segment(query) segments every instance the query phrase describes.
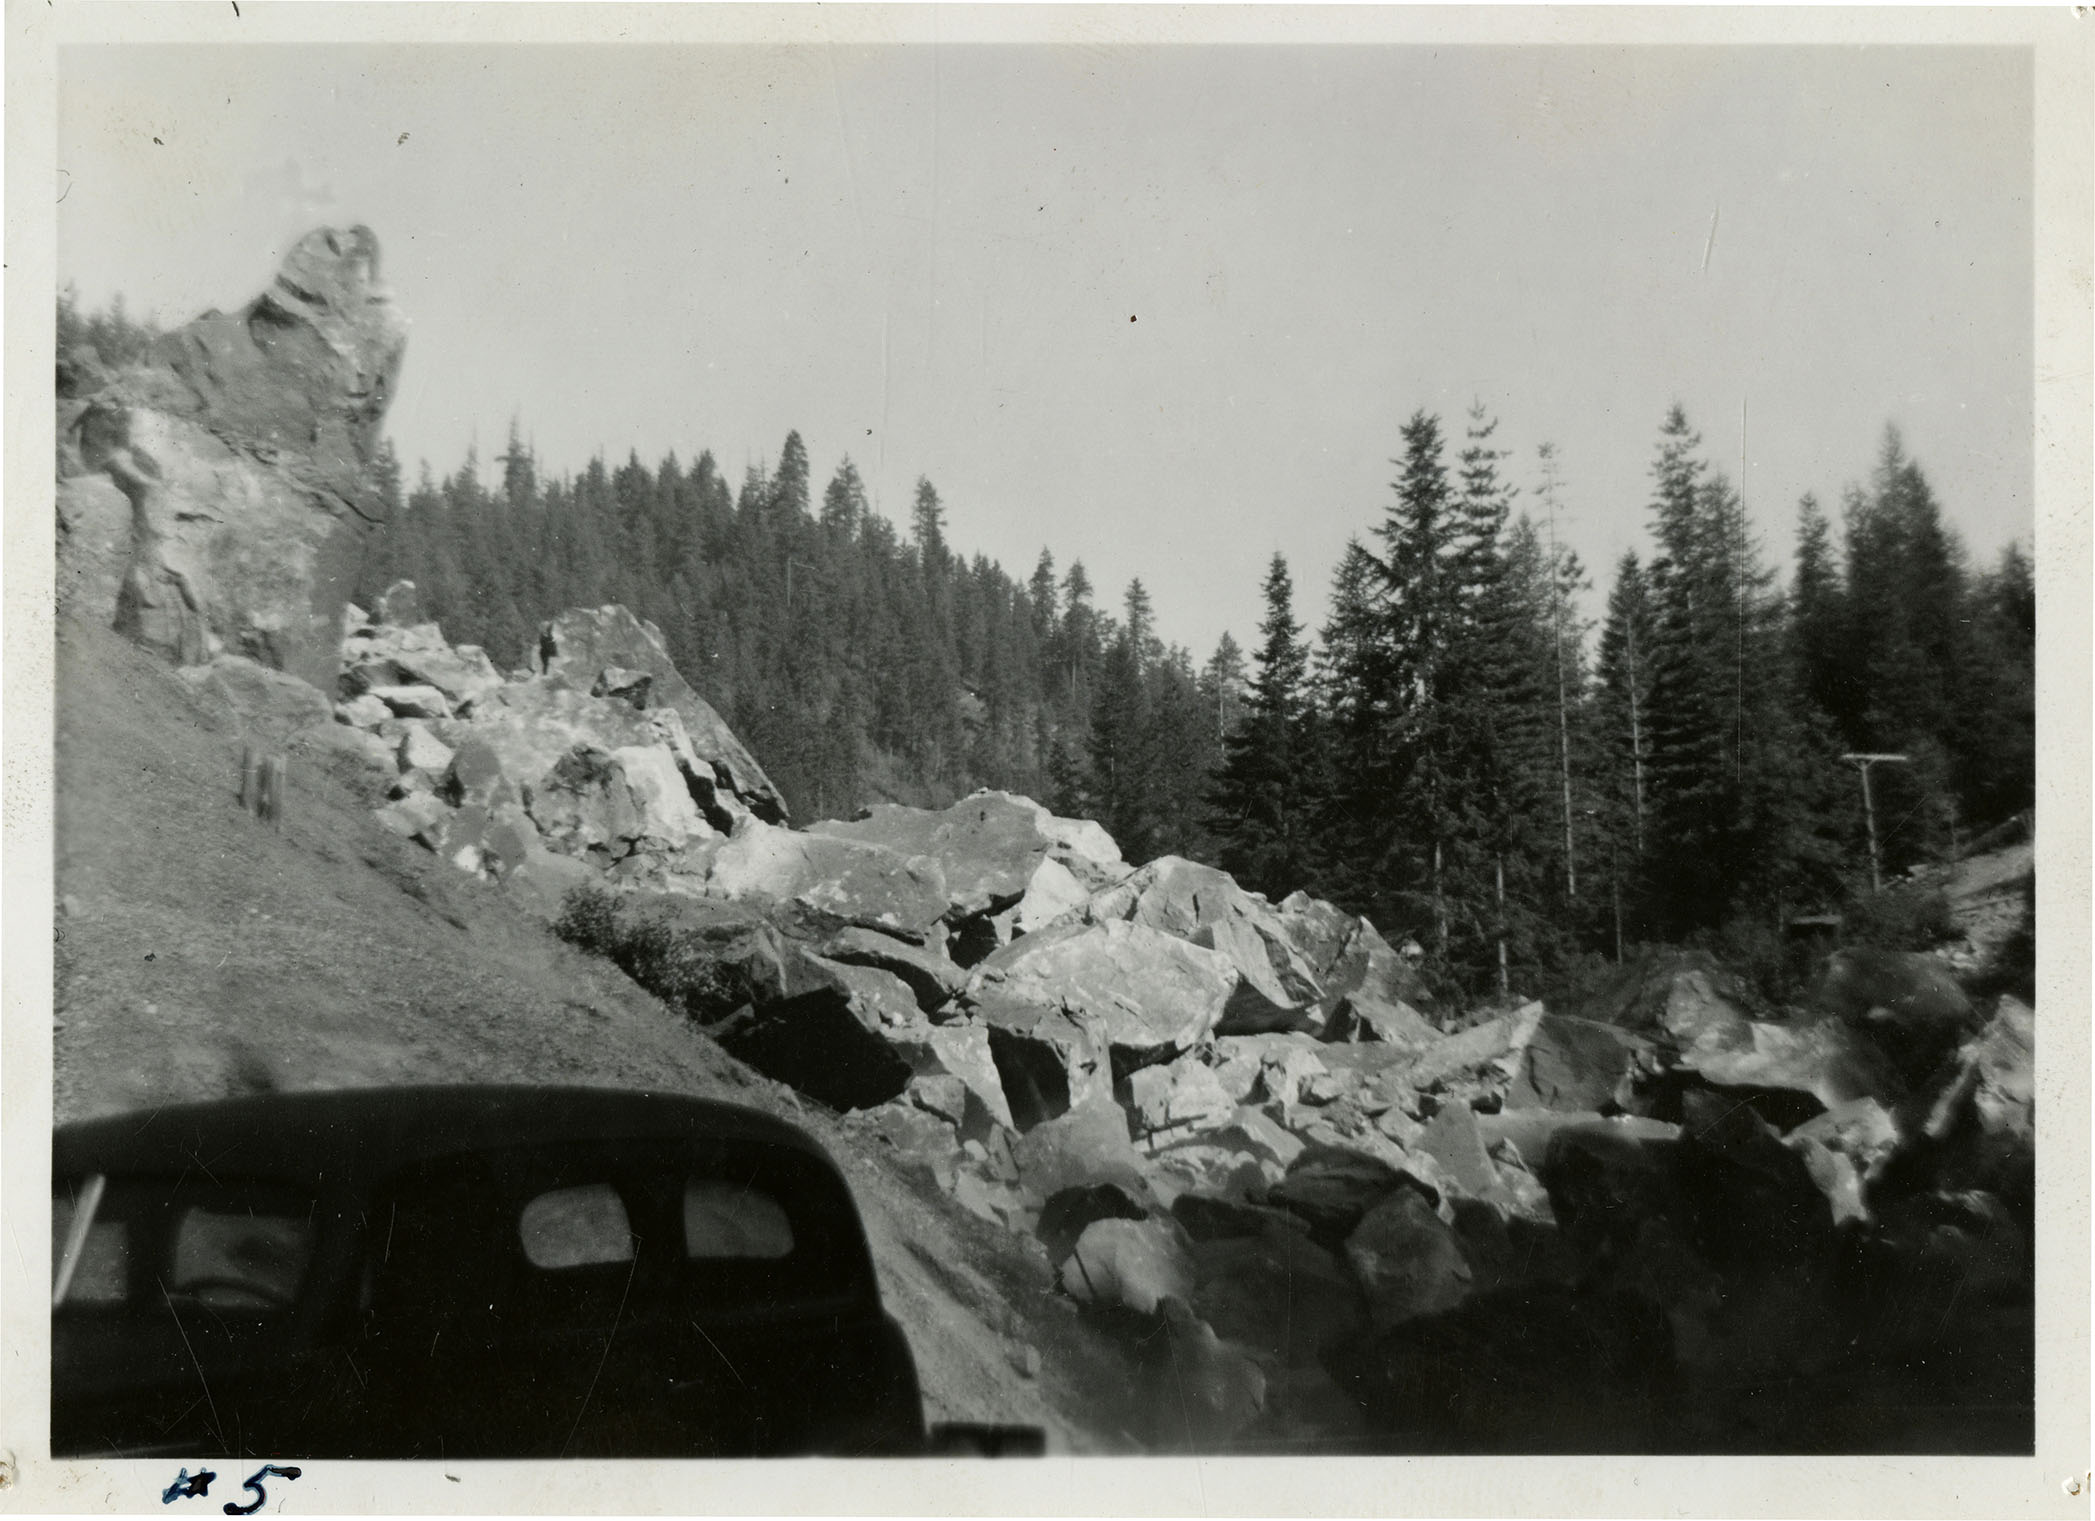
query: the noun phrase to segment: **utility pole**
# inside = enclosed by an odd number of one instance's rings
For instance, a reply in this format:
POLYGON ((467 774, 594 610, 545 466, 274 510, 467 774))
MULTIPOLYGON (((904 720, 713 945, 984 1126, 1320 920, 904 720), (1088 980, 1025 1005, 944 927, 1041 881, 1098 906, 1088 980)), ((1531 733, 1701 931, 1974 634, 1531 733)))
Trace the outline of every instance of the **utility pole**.
POLYGON ((1564 640, 1564 591, 1556 533, 1557 500, 1559 484, 1554 443, 1546 442, 1538 448, 1543 472, 1542 494, 1548 510, 1549 562, 1558 710, 1567 897, 1574 900, 1578 897, 1573 820, 1573 803, 1569 759, 1564 640))
POLYGON ((1911 761, 1905 754, 1875 753, 1844 753, 1841 759, 1857 765, 1860 772, 1866 820, 1873 892, 1881 891, 1878 835, 1874 819, 1873 799, 1870 782, 1870 766, 1880 763, 1905 764, 1911 761))
POLYGON ((1509 993, 1510 986, 1505 919, 1505 897, 1503 857, 1502 852, 1496 856, 1496 886, 1498 915, 1497 934, 1498 981, 1499 992, 1503 996, 1509 993))

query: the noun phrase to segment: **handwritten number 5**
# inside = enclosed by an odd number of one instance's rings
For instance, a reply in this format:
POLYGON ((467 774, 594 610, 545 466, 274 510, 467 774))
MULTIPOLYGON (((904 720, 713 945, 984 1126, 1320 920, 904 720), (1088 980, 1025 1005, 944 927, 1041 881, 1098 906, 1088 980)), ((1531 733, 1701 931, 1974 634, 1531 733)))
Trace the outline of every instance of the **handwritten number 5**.
POLYGON ((267 1496, 262 1481, 265 1477, 274 1476, 293 1481, 300 1477, 301 1469, 294 1466, 266 1465, 243 1482, 243 1489, 253 1491, 255 1498, 252 1503, 242 1506, 229 1501, 223 1503, 224 1514, 239 1516, 255 1514, 266 1502, 267 1496))

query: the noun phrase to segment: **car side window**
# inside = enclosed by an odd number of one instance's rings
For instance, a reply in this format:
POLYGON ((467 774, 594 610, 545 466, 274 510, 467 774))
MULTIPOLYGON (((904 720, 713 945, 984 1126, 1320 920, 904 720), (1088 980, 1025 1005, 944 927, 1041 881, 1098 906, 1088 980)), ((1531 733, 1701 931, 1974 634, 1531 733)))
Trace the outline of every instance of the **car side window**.
POLYGON ((63 1276, 64 1255, 80 1205, 69 1191, 54 1196, 52 1214, 53 1282, 64 1289, 59 1302, 70 1305, 106 1305, 122 1303, 128 1297, 131 1259, 131 1241, 129 1223, 121 1219, 93 1218, 76 1252, 69 1279, 63 1276))
POLYGON ((788 1215, 774 1198, 752 1186, 713 1178, 693 1177, 686 1182, 681 1209, 686 1255, 695 1260, 742 1259, 780 1259, 792 1253, 795 1238, 788 1215))
POLYGON ((518 1227, 525 1256, 535 1268, 561 1269, 632 1261, 637 1247, 624 1201, 609 1183, 593 1183, 542 1192, 529 1200, 521 1210, 518 1227))

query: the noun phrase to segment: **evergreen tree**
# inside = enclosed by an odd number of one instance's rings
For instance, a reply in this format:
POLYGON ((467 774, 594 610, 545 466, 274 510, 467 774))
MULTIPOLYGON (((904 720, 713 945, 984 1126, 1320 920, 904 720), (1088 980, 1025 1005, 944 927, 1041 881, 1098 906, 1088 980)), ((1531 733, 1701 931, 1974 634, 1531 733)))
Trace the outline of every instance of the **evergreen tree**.
POLYGON ((942 576, 946 570, 949 556, 944 533, 945 511, 938 493, 928 478, 920 477, 917 483, 911 518, 912 538, 927 574, 942 576))
POLYGON ((1747 534, 1743 506, 1734 490, 1698 458, 1699 440, 1677 406, 1662 428, 1653 511, 1660 554, 1651 571, 1650 600, 1654 612, 1647 866, 1661 925, 1675 935, 1720 924, 1737 913, 1751 914, 1777 934, 1781 925, 1766 922, 1809 886, 1801 878, 1818 852, 1809 844, 1826 825, 1814 806, 1823 793, 1799 713, 1783 605, 1747 534))
POLYGON ((1596 794, 1607 860, 1611 916, 1618 952, 1625 940, 1641 939, 1650 788, 1652 659, 1655 640, 1654 617, 1645 576, 1633 550, 1619 561, 1599 642, 1593 721, 1598 767, 1596 794))
POLYGON ((1045 651, 1052 640, 1058 625, 1057 610, 1058 606, 1054 556, 1044 547, 1028 584, 1029 608, 1036 646, 1045 651))
POLYGON ((1095 815, 1120 845, 1128 859, 1139 862, 1153 854, 1154 820, 1148 698, 1134 630, 1123 625, 1104 651, 1092 708, 1089 736, 1091 791, 1095 815))
POLYGON ((810 510, 810 469, 807 451, 798 431, 789 431, 781 449, 778 466, 771 479, 772 507, 777 516, 789 522, 797 522, 806 518, 810 510))
POLYGON ((1262 638, 1243 727, 1228 739, 1224 764, 1214 792, 1211 827, 1220 844, 1221 865, 1246 886, 1276 899, 1301 886, 1313 874, 1312 817, 1299 788, 1305 763, 1305 688, 1308 654, 1292 609, 1292 581, 1284 555, 1274 554, 1263 584, 1266 611, 1260 626, 1262 638))
POLYGON ((855 466, 847 454, 840 462, 824 494, 821 522, 823 529, 833 540, 848 541, 855 532, 861 516, 868 510, 864 486, 855 466))
POLYGON ((1831 722, 1856 712, 1851 665, 1846 647, 1848 617, 1840 571, 1831 542, 1830 526, 1814 495, 1807 493, 1799 500, 1795 573, 1791 593, 1791 615, 1800 686, 1806 699, 1831 722))

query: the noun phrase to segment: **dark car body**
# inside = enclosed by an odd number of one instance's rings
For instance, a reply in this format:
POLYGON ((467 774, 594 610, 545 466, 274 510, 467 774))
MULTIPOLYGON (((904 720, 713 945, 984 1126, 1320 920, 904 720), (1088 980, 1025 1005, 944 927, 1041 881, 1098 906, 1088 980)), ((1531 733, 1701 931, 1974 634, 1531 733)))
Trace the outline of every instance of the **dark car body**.
POLYGON ((67 1125, 54 1132, 54 1283, 51 1445, 55 1455, 397 1458, 653 1457, 908 1453, 925 1450, 921 1397, 907 1339, 883 1309, 859 1216, 843 1178, 816 1142, 782 1120, 724 1103, 602 1089, 452 1086, 269 1094, 67 1125))

